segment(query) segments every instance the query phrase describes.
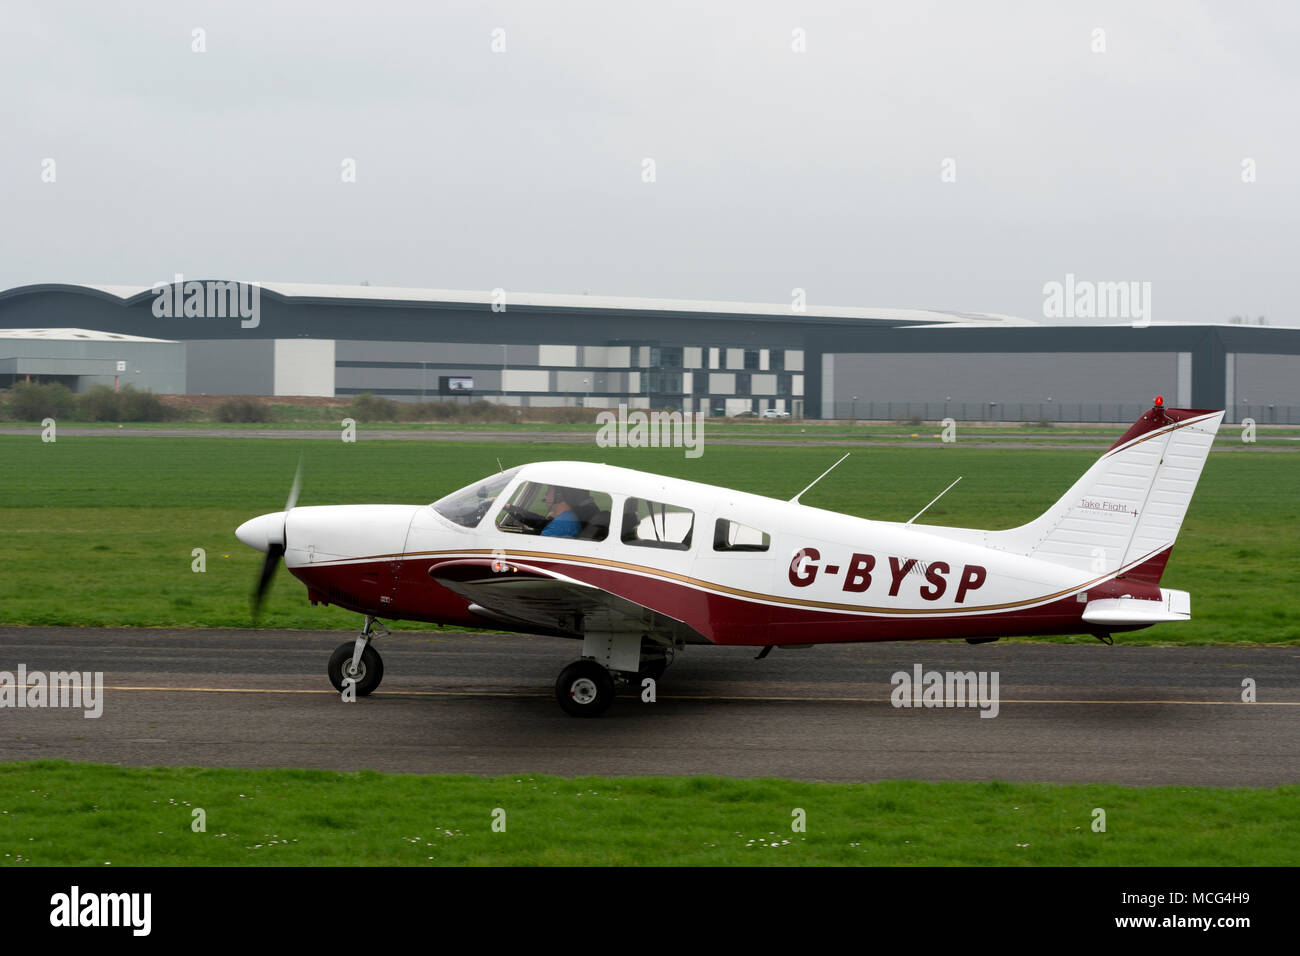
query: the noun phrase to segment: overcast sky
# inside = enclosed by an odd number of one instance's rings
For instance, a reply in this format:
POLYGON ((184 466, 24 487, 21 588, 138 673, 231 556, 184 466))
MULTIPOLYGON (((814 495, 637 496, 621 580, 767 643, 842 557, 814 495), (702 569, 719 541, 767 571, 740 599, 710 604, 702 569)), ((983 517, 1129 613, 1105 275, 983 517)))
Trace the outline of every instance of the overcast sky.
POLYGON ((581 3, 81 2, 6 0, 0 31, 0 288, 47 281, 147 285, 173 276, 311 282, 788 302, 798 286, 812 303, 1007 313, 1043 320, 1044 283, 1063 279, 1151 281, 1154 322, 1223 320, 1241 312, 1285 325, 1300 322, 1300 80, 1295 53, 1300 7, 1284 3, 827 3, 721 2, 581 3), (1253 160, 1256 182, 1243 182, 1243 160, 1253 160), (505 52, 492 52, 495 29, 504 30, 505 52), (644 182, 644 159, 654 160, 654 182, 644 182), (356 182, 342 181, 351 158, 356 182))

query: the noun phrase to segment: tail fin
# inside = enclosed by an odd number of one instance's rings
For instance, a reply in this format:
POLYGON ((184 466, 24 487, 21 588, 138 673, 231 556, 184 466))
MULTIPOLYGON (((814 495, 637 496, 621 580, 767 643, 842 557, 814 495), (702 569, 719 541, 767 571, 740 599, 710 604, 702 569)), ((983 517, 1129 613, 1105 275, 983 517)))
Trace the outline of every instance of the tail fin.
POLYGON ((1160 399, 1043 515, 1026 525, 1006 531, 986 533, 986 545, 1099 574, 1123 571, 1128 577, 1157 584, 1182 522, 1225 411, 1165 408, 1160 399))

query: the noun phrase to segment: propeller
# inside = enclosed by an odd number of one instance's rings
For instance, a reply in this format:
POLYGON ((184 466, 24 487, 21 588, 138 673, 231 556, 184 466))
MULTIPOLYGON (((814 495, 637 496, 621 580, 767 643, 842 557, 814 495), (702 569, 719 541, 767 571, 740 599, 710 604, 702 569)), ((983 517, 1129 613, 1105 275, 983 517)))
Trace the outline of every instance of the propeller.
POLYGON ((286 539, 288 514, 296 504, 299 496, 302 473, 302 460, 300 456, 291 488, 283 512, 283 517, 280 523, 278 541, 273 538, 273 530, 267 534, 267 544, 265 556, 252 597, 252 614, 255 621, 259 615, 263 602, 280 561, 285 556, 287 544, 286 539))

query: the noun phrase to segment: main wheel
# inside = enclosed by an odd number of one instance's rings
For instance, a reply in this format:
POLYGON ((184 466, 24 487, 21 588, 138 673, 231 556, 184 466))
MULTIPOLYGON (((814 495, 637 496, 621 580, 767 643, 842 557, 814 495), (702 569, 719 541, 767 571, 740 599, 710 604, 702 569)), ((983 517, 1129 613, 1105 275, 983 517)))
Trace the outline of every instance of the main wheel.
POLYGON ((355 642, 347 642, 337 648, 329 660, 328 671, 329 679, 337 691, 344 691, 344 677, 352 677, 356 682, 356 693, 358 697, 367 696, 379 686, 383 676, 383 665, 381 657, 370 644, 366 645, 355 673, 351 672, 351 664, 355 649, 355 642))
POLYGON ((613 679, 607 669, 594 661, 584 659, 572 663, 561 672, 556 684, 556 697, 562 709, 571 716, 586 717, 597 717, 606 711, 614 698, 615 690, 613 679))

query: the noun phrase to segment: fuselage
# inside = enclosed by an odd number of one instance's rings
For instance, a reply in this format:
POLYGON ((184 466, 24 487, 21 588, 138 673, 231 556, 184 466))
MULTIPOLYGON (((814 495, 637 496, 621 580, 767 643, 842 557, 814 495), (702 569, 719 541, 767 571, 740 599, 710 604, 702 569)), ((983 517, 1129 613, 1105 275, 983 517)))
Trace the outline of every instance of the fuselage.
MULTIPOLYGON (((1125 597, 1161 601, 1161 588, 1126 573, 1160 556, 1136 555, 1120 569, 1094 573, 938 534, 924 526, 875 521, 703 484, 586 462, 543 462, 514 468, 483 502, 481 515, 437 504, 304 507, 247 523, 238 533, 256 548, 259 521, 283 521, 286 565, 308 588, 309 599, 380 617, 494 629, 539 630, 489 618, 429 575, 440 563, 496 556, 583 582, 686 624, 699 643, 766 645, 1095 632, 1082 616, 1089 601, 1125 597), (525 483, 583 488, 595 492, 609 529, 603 536, 555 537, 524 531, 503 516, 505 506, 525 483), (651 515, 641 520, 655 535, 635 533, 635 510, 651 515)), ((458 494, 473 501, 473 485, 458 494)))

